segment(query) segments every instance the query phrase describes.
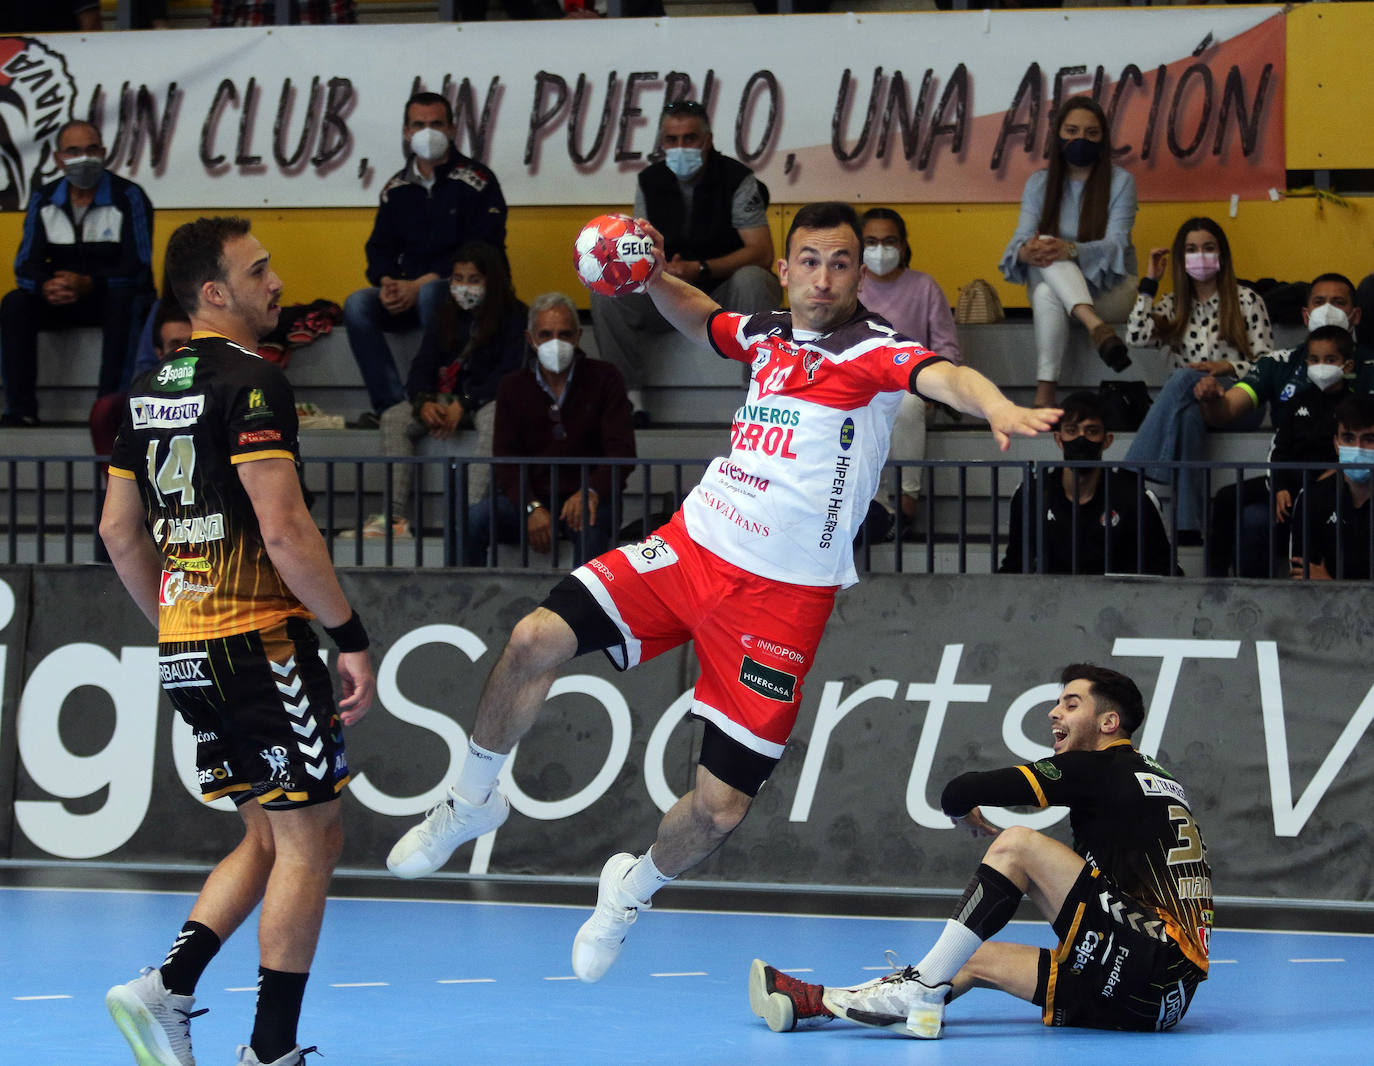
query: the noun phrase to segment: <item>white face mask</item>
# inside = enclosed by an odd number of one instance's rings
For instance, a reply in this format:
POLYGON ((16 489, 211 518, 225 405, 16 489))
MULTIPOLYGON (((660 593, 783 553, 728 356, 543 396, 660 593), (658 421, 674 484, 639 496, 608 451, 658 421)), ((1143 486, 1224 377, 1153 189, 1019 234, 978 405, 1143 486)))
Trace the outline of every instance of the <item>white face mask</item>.
POLYGON ((1344 377, 1344 367, 1338 364, 1309 364, 1306 368, 1308 380, 1314 385, 1323 390, 1328 389, 1344 377))
POLYGON ((1337 326, 1349 332, 1351 331, 1348 316, 1342 309, 1330 303, 1324 303, 1310 310, 1308 314, 1308 327, 1309 333, 1323 326, 1332 325, 1337 326))
POLYGON ((703 152, 701 148, 672 147, 665 150, 665 164, 672 173, 680 179, 685 180, 691 178, 701 168, 703 159, 703 152))
POLYGON ((551 373, 560 374, 567 370, 573 360, 575 349, 570 342, 557 338, 553 338, 540 344, 535 350, 539 364, 551 373))
POLYGON ((435 162, 441 159, 446 155, 450 143, 446 134, 438 129, 427 128, 416 131, 410 138, 409 145, 412 153, 419 158, 427 162, 435 162))
POLYGON ((454 283, 449 287, 452 297, 457 305, 464 310, 471 310, 477 307, 485 297, 485 285, 469 285, 454 283))
POLYGON ((865 247, 863 251, 863 262, 872 275, 881 277, 890 273, 898 267, 901 256, 900 250, 896 247, 887 245, 874 245, 865 247))

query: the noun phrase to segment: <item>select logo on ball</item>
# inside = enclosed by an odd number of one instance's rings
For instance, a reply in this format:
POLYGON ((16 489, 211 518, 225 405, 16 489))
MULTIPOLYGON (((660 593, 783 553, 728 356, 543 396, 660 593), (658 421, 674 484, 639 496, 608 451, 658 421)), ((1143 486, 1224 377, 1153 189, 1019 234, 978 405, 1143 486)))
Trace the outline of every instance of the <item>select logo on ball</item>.
POLYGON ((653 245, 648 233, 631 217, 623 214, 611 214, 596 217, 584 227, 575 242, 574 265, 583 284, 594 292, 608 296, 617 296, 641 291, 654 270, 653 245))

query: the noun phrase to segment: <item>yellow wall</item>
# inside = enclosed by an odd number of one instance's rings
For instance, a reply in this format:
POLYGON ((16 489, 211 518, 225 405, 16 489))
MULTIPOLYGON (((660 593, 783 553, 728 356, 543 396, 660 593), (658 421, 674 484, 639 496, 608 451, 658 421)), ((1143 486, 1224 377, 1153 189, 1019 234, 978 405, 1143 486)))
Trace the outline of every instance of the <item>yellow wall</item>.
MULTIPOLYGON (((1369 96, 1370 75, 1365 53, 1374 35, 1374 3, 1302 5, 1287 15, 1286 139, 1288 168, 1374 168, 1374 125, 1366 121, 1358 103, 1369 96)), ((1374 270, 1374 199, 1354 199, 1349 207, 1289 196, 1278 203, 1242 201, 1237 218, 1228 218, 1228 202, 1141 204, 1134 239, 1142 265, 1152 247, 1169 245, 1180 221, 1194 214, 1209 215, 1222 223, 1230 238, 1239 275, 1299 281, 1333 269, 1358 279, 1374 270)), ((374 215, 371 208, 278 210, 252 213, 255 231, 273 253, 275 266, 285 282, 287 303, 326 297, 338 301, 365 283, 363 247, 374 215)), ((1017 220, 1017 204, 916 204, 899 206, 909 226, 914 266, 933 274, 953 303, 959 286, 978 276, 993 282, 1007 306, 1026 306, 1024 289, 1002 282, 995 267, 1017 220)), ((603 205, 511 208, 507 241, 518 291, 527 300, 543 291, 562 289, 585 307, 587 294, 576 280, 571 258, 572 241, 583 222, 602 211, 627 209, 628 201, 603 205)), ((155 273, 161 274, 160 249, 176 226, 202 212, 167 209, 156 213, 155 245, 159 249, 155 273)), ((0 249, 17 248, 23 218, 19 213, 0 214, 0 249)), ((778 249, 795 205, 780 204, 769 211, 778 249)))

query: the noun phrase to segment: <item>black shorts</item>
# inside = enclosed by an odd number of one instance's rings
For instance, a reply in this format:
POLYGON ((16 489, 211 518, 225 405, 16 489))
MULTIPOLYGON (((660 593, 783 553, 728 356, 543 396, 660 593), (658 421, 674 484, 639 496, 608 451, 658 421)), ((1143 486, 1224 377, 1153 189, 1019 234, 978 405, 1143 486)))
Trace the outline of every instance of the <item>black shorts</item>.
POLYGON ((180 716, 193 728, 197 742, 197 772, 203 799, 207 802, 229 795, 237 805, 254 799, 269 810, 303 807, 335 799, 350 778, 340 722, 335 706, 330 674, 319 657, 319 642, 308 622, 298 617, 269 628, 205 641, 166 642, 159 646, 159 668, 163 687, 180 716))
POLYGON ((1184 1016, 1199 982, 1206 976, 1165 933, 1155 911, 1121 892, 1106 875, 1086 862, 1053 925, 1061 941, 1056 951, 1040 950, 1038 982, 1033 1001, 1041 1007, 1045 1025, 1140 1031, 1172 1029, 1184 1016))

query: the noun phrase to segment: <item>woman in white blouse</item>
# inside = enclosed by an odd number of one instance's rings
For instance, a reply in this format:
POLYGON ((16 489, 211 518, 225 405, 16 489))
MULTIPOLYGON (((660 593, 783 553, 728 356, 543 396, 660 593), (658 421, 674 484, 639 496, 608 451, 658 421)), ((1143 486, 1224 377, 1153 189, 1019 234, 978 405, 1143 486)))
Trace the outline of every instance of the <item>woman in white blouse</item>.
POLYGON ((1129 309, 1137 279, 1136 255, 1130 238, 1137 211, 1136 185, 1130 173, 1113 165, 1110 132, 1102 109, 1091 97, 1075 96, 1062 103, 1052 127, 1059 141, 1046 169, 1031 174, 1024 189, 1017 228, 998 266, 1007 281, 1026 284, 1032 312, 1037 358, 1036 406, 1054 406, 1056 387, 1074 321, 1082 324, 1105 363, 1118 372, 1130 366, 1126 346, 1107 322, 1123 320, 1129 309))
MULTIPOLYGON (((1210 218, 1194 217, 1181 224, 1171 249, 1152 249, 1147 277, 1141 280, 1137 301, 1128 321, 1129 341, 1133 347, 1164 347, 1175 368, 1140 427, 1125 459, 1130 463, 1206 459, 1206 425, 1194 393, 1197 383, 1209 375, 1219 378, 1228 389, 1249 371, 1256 360, 1273 349, 1272 332, 1266 306, 1255 292, 1237 283, 1229 245, 1223 229, 1210 218), (1160 277, 1171 259, 1174 291, 1153 304, 1160 277)), ((1180 545, 1199 544, 1204 521, 1205 483, 1202 470, 1180 469, 1175 504, 1180 545)), ((1255 428, 1264 415, 1258 408, 1243 422, 1234 422, 1232 428, 1255 428)), ((1170 469, 1146 466, 1146 476, 1158 481, 1170 481, 1170 469)))

